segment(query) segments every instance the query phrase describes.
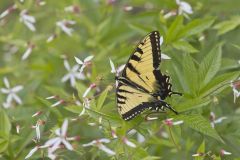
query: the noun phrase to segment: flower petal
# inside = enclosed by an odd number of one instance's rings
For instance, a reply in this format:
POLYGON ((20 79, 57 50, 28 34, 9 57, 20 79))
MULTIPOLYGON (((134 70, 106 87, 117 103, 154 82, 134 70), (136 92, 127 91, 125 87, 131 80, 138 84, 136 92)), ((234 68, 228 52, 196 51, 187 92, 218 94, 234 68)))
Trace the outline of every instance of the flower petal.
POLYGON ((110 139, 104 138, 97 140, 102 143, 110 143, 110 139))
POLYGON ((94 56, 92 55, 89 56, 84 59, 84 62, 88 62, 92 60, 94 56))
POLYGON ((10 92, 10 90, 5 88, 1 88, 1 92, 4 94, 9 94, 10 92))
POLYGON ((108 148, 104 145, 103 144, 99 144, 98 147, 100 149, 110 155, 115 155, 116 153, 112 150, 108 148))
POLYGON ((12 96, 15 101, 19 104, 22 104, 22 100, 15 94, 13 92, 12 96))
POLYGON ((64 136, 65 137, 67 132, 68 124, 68 119, 65 119, 62 125, 61 130, 61 136, 64 136))
POLYGON ((70 80, 70 76, 72 76, 68 73, 69 74, 64 75, 64 77, 62 77, 61 82, 66 82, 69 78, 70 80))
POLYGON ((28 58, 32 51, 32 48, 30 47, 28 47, 27 50, 26 50, 21 58, 21 60, 26 60, 28 58))
POLYGON ((10 88, 10 84, 7 78, 5 77, 4 76, 3 81, 4 83, 7 88, 10 88))
POLYGON ((70 71, 71 69, 71 68, 67 60, 64 60, 64 66, 66 69, 66 70, 70 71))
POLYGON ((110 58, 109 59, 109 60, 111 68, 111 73, 116 73, 116 70, 114 64, 110 58))
POLYGON ((76 62, 81 65, 83 64, 83 61, 81 60, 79 59, 81 58, 75 57, 74 57, 76 62))
POLYGON ((38 146, 35 147, 31 150, 30 151, 26 157, 24 158, 26 159, 30 158, 38 149, 38 146))
POLYGON ((62 142, 68 150, 73 150, 73 148, 71 144, 67 141, 64 139, 62 139, 62 142))
POLYGON ((19 85, 12 88, 13 93, 14 92, 18 92, 23 89, 23 86, 21 85, 19 85))

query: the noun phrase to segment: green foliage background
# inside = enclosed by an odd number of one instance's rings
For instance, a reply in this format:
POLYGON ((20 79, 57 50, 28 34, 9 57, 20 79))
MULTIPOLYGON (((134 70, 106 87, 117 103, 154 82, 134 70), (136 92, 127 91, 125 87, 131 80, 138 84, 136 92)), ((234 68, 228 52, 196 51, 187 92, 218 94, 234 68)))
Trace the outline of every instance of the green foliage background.
MULTIPOLYGON (((18 1, 0 1, 0 13, 13 4, 17 4, 17 9, 0 21, 0 79, 7 76, 12 86, 21 84, 25 88, 18 93, 24 103, 21 105, 13 104, 7 110, 0 105, 0 159, 23 159, 35 145, 41 145, 50 138, 54 137, 54 130, 60 127, 66 117, 69 121, 68 136, 80 136, 80 140, 71 142, 74 147, 74 151, 69 151, 63 148, 56 151, 59 159, 143 159, 147 160, 156 159, 229 159, 240 160, 240 103, 239 99, 233 104, 233 94, 229 82, 238 78, 240 73, 240 32, 239 28, 240 22, 239 7, 240 1, 234 0, 205 0, 199 1, 189 0, 194 13, 187 16, 175 15, 165 20, 164 15, 170 11, 176 12, 178 6, 174 0, 144 0, 120 1, 113 2, 102 0, 78 0, 46 1, 46 5, 41 6, 35 0, 26 0, 22 3, 18 1), (157 114, 160 119, 153 121, 144 121, 144 115, 129 122, 122 120, 117 111, 114 88, 109 91, 110 86, 114 86, 114 75, 110 73, 109 57, 117 64, 125 63, 134 47, 142 37, 153 30, 158 30, 165 39, 161 50, 173 59, 162 62, 161 67, 162 71, 170 75, 174 90, 184 93, 184 97, 173 96, 167 100, 181 115, 175 115, 169 112, 165 114, 157 114), (63 64, 63 54, 72 66, 76 63, 73 56, 81 58, 91 55, 95 56, 90 67, 85 72, 91 72, 91 76, 84 80, 78 80, 75 88, 71 87, 69 83, 62 83, 61 79, 67 72, 63 64), (99 89, 96 94, 94 88, 89 96, 95 94, 101 95, 91 100, 91 108, 82 116, 78 116, 84 106, 78 106, 73 103, 76 99, 83 103, 82 95, 91 83, 96 83, 99 89), (111 139, 110 143, 106 145, 117 153, 112 157, 95 147, 81 147, 85 143, 103 137, 111 139), (19 14, 24 9, 28 10, 29 14, 36 18, 36 31, 32 32, 24 24, 19 21, 19 14), (64 19, 75 21, 73 36, 68 36, 56 26, 56 22, 64 19), (45 124, 40 126, 42 136, 40 142, 36 144, 31 140, 36 136, 35 130, 31 128, 39 119, 44 120, 45 124), (218 117, 227 116, 226 120, 212 128, 209 119, 211 111, 218 117), (169 127, 161 121, 171 117, 185 122, 181 125, 169 127), (45 98, 55 94, 66 102, 54 108, 50 106, 57 101, 44 99, 45 98), (136 135, 128 135, 127 131, 134 128, 147 139, 142 143, 137 142, 136 135), (28 42, 35 45, 31 54, 26 60, 22 62, 21 57, 26 50, 28 42), (78 6, 81 10, 77 13, 64 12, 64 8, 72 5, 78 6), (137 145, 137 148, 132 148, 123 143, 122 137, 126 137, 137 145), (47 38, 53 34, 57 34, 56 38, 50 43, 46 42, 47 38), (220 156, 221 148, 233 154, 231 155, 220 156), (13 45, 19 49, 13 55, 8 52, 13 45), (117 140, 111 137, 111 128, 115 130, 118 136, 117 140), (204 156, 195 158, 191 156, 199 152, 208 154, 204 156), (164 131, 173 137, 165 138, 160 135, 164 131), (39 116, 33 118, 32 114, 38 111, 44 112, 39 116), (132 11, 125 11, 124 6, 134 6, 132 11), (97 126, 101 125, 102 129, 87 124, 94 122, 97 126), (21 126, 20 133, 16 133, 16 125, 21 126), (103 117, 100 125, 99 117, 103 117), (78 120, 71 121, 74 118, 78 120)), ((47 155, 47 150, 39 150, 30 158, 39 159, 47 155)), ((0 103, 5 102, 6 95, 0 93, 0 103)), ((4 83, 0 80, 0 87, 4 89, 4 83)))

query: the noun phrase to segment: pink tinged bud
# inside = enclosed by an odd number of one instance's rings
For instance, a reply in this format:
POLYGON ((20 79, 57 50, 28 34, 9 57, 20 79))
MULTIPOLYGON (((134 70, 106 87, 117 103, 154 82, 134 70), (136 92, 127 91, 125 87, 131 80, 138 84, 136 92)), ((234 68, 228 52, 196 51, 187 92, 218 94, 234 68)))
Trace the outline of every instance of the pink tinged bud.
POLYGON ((16 131, 18 135, 20 132, 20 125, 16 125, 16 131))
POLYGON ((46 98, 47 100, 54 99, 58 98, 58 96, 54 95, 55 96, 51 96, 46 98))
POLYGON ((48 43, 49 43, 54 40, 57 36, 56 34, 52 34, 52 35, 48 37, 47 42, 48 43))
POLYGON ((0 14, 0 19, 1 19, 12 13, 13 11, 17 9, 17 5, 15 4, 13 5, 8 8, 3 12, 0 14))
POLYGON ((35 113, 31 116, 34 117, 38 116, 42 114, 42 111, 39 111, 35 113))
POLYGON ((205 155, 205 154, 200 152, 200 153, 193 154, 192 156, 195 157, 201 157, 205 155))
POLYGON ((111 130, 111 134, 113 138, 117 138, 119 136, 117 136, 115 131, 113 130, 111 130))
POLYGON ((96 87, 96 85, 97 84, 93 83, 90 85, 90 89, 91 87, 92 89, 96 87))
POLYGON ((222 156, 226 155, 230 155, 233 154, 229 152, 224 150, 225 149, 221 149, 220 154, 222 156))
POLYGON ((133 142, 129 141, 126 137, 123 137, 122 141, 123 139, 123 143, 124 143, 130 147, 135 148, 136 148, 136 146, 133 142))
POLYGON ((65 103, 65 101, 64 100, 60 100, 58 101, 52 105, 51 106, 51 107, 55 107, 61 104, 65 103))
POLYGON ((133 10, 133 7, 131 6, 124 6, 124 11, 128 12, 129 11, 133 10))
POLYGON ((167 125, 170 126, 174 125, 173 124, 172 118, 171 119, 167 119, 163 122, 167 125))
POLYGON ((211 112, 210 115, 210 121, 214 121, 216 117, 214 112, 211 112))

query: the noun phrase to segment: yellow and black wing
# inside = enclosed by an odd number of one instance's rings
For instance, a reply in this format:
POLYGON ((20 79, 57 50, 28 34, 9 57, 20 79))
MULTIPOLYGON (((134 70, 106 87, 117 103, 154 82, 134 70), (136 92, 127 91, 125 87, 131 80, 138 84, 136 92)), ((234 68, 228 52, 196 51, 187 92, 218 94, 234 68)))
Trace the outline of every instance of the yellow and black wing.
POLYGON ((123 77, 135 84, 137 87, 147 93, 152 94, 156 94, 160 96, 161 100, 164 100, 170 93, 171 95, 171 85, 169 82, 169 76, 163 75, 159 69, 159 66, 161 61, 160 38, 159 32, 158 31, 154 31, 150 33, 149 33, 137 46, 130 57, 122 73, 122 77, 123 77))

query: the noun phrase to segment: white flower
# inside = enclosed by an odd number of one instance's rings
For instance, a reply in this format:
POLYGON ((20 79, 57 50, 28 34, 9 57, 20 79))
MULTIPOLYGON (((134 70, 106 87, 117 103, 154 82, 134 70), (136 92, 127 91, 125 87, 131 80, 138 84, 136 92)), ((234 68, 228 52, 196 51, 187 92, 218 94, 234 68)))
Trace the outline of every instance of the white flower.
POLYGON ((22 57, 21 56, 21 60, 26 60, 32 52, 32 51, 35 46, 34 44, 30 44, 29 42, 27 49, 24 53, 22 57))
POLYGON ((223 149, 221 149, 220 154, 222 156, 227 155, 231 155, 232 153, 227 151, 223 149))
POLYGON ((135 148, 136 148, 136 146, 133 142, 129 141, 126 137, 124 137, 122 138, 123 142, 124 143, 130 147, 135 148))
POLYGON ((184 122, 182 120, 173 122, 173 118, 169 118, 169 119, 164 120, 164 123, 169 126, 178 125, 182 124, 184 122))
POLYGON ((63 82, 67 82, 65 81, 70 80, 70 83, 72 87, 74 87, 76 82, 76 79, 81 79, 79 80, 85 79, 85 76, 81 73, 78 72, 79 66, 80 65, 75 65, 71 68, 67 60, 64 60, 64 65, 66 69, 69 72, 65 75, 64 76, 61 81, 63 82))
POLYGON ((214 129, 215 125, 216 124, 220 123, 224 120, 228 118, 226 117, 219 117, 217 120, 215 114, 216 113, 212 112, 211 111, 210 116, 211 125, 214 129))
POLYGON ((27 159, 29 158, 40 148, 37 146, 35 147, 31 150, 30 151, 26 157, 24 158, 27 159))
MULTIPOLYGON (((60 144, 62 144, 69 150, 73 150, 73 149, 72 145, 68 142, 68 137, 66 137, 68 125, 68 121, 69 120, 65 119, 62 125, 62 127, 55 130, 55 135, 56 133, 57 137, 51 139, 46 142, 43 147, 50 147, 52 152, 53 152, 59 148, 60 144)), ((70 138, 69 140, 71 140, 70 138)))
POLYGON ((123 65, 121 65, 117 68, 115 68, 115 66, 111 59, 109 57, 109 60, 111 68, 111 73, 115 73, 117 77, 118 75, 119 77, 119 75, 123 70, 125 66, 125 64, 123 65))
POLYGON ((9 7, 4 11, 0 14, 0 19, 4 18, 5 17, 11 13, 16 9, 17 9, 17 5, 15 4, 9 7))
POLYGON ((193 13, 192 8, 190 4, 184 1, 178 0, 176 0, 177 5, 179 6, 178 10, 178 14, 184 14, 184 13, 188 14, 192 14, 193 13))
POLYGON ((36 29, 34 25, 34 24, 36 21, 34 17, 29 15, 27 10, 23 10, 22 12, 21 10, 20 17, 20 22, 22 22, 32 31, 36 31, 36 29))
POLYGON ((138 132, 137 135, 137 140, 139 143, 143 143, 145 141, 145 137, 141 134, 138 132))
POLYGON ((13 100, 15 100, 18 104, 22 104, 22 102, 20 98, 18 97, 16 93, 23 89, 23 86, 19 85, 16 86, 12 88, 10 88, 10 84, 7 78, 5 76, 3 80, 6 87, 7 88, 1 88, 1 92, 4 94, 7 94, 7 98, 5 103, 4 104, 5 107, 8 108, 10 107, 13 100))
POLYGON ((58 27, 61 27, 59 28, 69 36, 72 36, 72 33, 74 30, 68 26, 73 25, 77 22, 69 20, 60 20, 62 21, 57 21, 56 24, 58 27))
POLYGON ((240 97, 240 89, 239 91, 240 85, 240 77, 237 81, 233 82, 232 81, 230 86, 232 87, 232 88, 234 96, 234 103, 235 103, 237 98, 240 97))
POLYGON ((94 56, 92 55, 91 55, 87 57, 82 61, 82 60, 79 59, 81 58, 75 57, 76 62, 80 65, 81 65, 80 72, 81 73, 82 73, 84 68, 89 65, 91 64, 91 60, 92 60, 94 56))
POLYGON ((81 145, 84 147, 93 146, 95 146, 99 148, 99 149, 105 152, 109 155, 115 155, 116 153, 110 149, 108 148, 104 145, 102 144, 104 143, 108 143, 111 141, 109 139, 103 138, 102 139, 94 140, 89 143, 81 145))

